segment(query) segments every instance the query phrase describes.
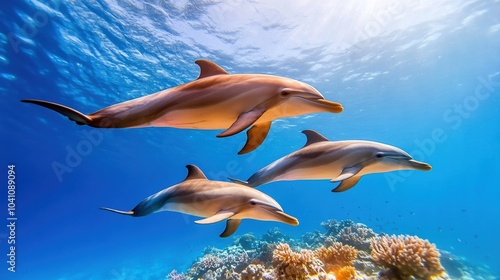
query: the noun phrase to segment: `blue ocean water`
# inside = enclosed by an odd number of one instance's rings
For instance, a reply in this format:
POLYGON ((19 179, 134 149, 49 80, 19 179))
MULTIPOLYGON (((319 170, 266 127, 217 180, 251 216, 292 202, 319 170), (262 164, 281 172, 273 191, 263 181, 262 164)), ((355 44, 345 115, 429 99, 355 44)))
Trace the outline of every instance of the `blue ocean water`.
POLYGON ((245 220, 235 235, 251 232, 259 235, 274 227, 294 237, 319 229, 320 223, 328 219, 351 219, 365 224, 379 232, 416 235, 428 239, 439 248, 489 268, 493 274, 500 275, 499 214, 500 124, 500 3, 496 1, 402 1, 360 1, 356 3, 304 1, 154 1, 103 0, 61 3, 57 1, 5 1, 1 3, 0 38, 1 169, 5 172, 0 201, 0 279, 163 279, 172 269, 185 270, 208 246, 223 247, 235 240, 218 238, 224 224, 196 225, 194 217, 172 212, 164 212, 140 218, 120 216, 99 210, 103 206, 129 210, 144 198, 185 178, 187 164, 197 164, 210 179, 224 180, 228 177, 245 179, 263 166, 303 146, 305 138, 300 132, 305 129, 314 129, 333 140, 365 139, 395 145, 434 167, 430 172, 397 172, 364 176, 356 187, 344 193, 330 193, 334 185, 326 181, 277 182, 258 188, 277 200, 286 212, 298 218, 301 224, 296 227, 276 223, 245 220), (184 130, 172 128, 117 129, 101 130, 74 124, 52 111, 18 101, 27 98, 53 101, 89 113, 106 106, 191 81, 199 75, 195 59, 211 59, 232 73, 265 73, 293 78, 313 85, 328 99, 342 103, 345 109, 341 114, 317 114, 274 121, 266 142, 254 152, 240 157, 236 154, 245 141, 244 132, 229 138, 216 138, 217 131, 184 130), (10 240, 7 179, 9 165, 15 165, 16 179, 15 273, 9 271, 10 240))

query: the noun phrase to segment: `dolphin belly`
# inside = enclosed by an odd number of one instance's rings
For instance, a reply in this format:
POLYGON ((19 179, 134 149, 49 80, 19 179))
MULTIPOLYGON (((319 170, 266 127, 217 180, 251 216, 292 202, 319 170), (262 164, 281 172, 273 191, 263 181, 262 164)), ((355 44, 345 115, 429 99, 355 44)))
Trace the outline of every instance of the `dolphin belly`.
POLYGON ((213 215, 220 211, 221 207, 221 203, 216 200, 205 198, 201 195, 199 198, 191 197, 185 200, 183 199, 174 199, 174 200, 164 204, 161 208, 154 212, 170 211, 187 214, 200 217, 208 217, 213 215))
POLYGON ((329 179, 333 178, 337 176, 341 173, 341 169, 336 168, 336 166, 332 164, 327 165, 311 166, 295 168, 290 169, 280 175, 276 176, 275 181, 282 180, 304 180, 309 179, 314 180, 329 179))
POLYGON ((230 126, 236 119, 238 115, 228 113, 230 112, 223 113, 223 109, 211 108, 202 109, 197 108, 193 109, 182 109, 169 111, 160 117, 149 122, 149 126, 160 127, 169 127, 195 129, 204 129, 208 130, 213 129, 224 129, 230 126))

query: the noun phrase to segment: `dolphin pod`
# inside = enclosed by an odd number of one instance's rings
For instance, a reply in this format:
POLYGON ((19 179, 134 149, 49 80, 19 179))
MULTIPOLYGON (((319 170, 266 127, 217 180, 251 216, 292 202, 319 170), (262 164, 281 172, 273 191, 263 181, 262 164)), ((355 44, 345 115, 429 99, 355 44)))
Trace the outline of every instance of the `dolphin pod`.
POLYGON ((315 131, 311 130, 302 131, 307 136, 307 141, 304 147, 277 160, 256 172, 246 181, 229 178, 234 182, 254 187, 274 181, 287 180, 320 179, 329 179, 333 182, 342 182, 331 191, 338 192, 345 191, 356 185, 362 176, 367 174, 387 172, 398 170, 431 170, 431 166, 426 163, 413 160, 409 154, 398 148, 389 145, 376 142, 359 140, 339 141, 331 141, 315 131))
MULTIPOLYGON (((193 81, 149 95, 112 105, 87 115, 76 110, 53 102, 31 99, 25 99, 20 101, 45 107, 61 114, 80 125, 102 128, 168 127, 211 130, 223 129, 216 137, 231 136, 246 130, 247 139, 245 144, 237 154, 249 153, 261 145, 267 136, 273 120, 282 118, 322 112, 339 113, 344 110, 340 103, 325 100, 322 94, 306 83, 283 77, 259 74, 229 74, 222 68, 209 60, 196 60, 200 70, 198 78, 193 81)), ((305 130, 307 141, 304 147, 277 160, 253 174, 247 181, 229 178, 234 182, 209 181, 201 170, 193 165, 187 165, 188 174, 185 180, 146 198, 130 211, 124 211, 108 208, 100 208, 116 213, 138 217, 161 211, 179 212, 205 218, 194 222, 201 224, 210 224, 226 220, 226 226, 220 237, 231 236, 238 228, 242 219, 251 219, 280 222, 298 226, 298 219, 285 213, 280 205, 271 197, 254 188, 277 180, 327 179, 341 183, 331 191, 340 192, 354 187, 363 175, 398 170, 431 170, 430 164, 413 160, 409 154, 398 148, 381 143, 357 140, 331 141, 315 131, 305 130)))
POLYGON ((39 105, 54 110, 80 125, 88 125, 93 127, 104 128, 168 127, 198 129, 225 129, 216 137, 224 137, 231 136, 251 127, 247 132, 247 142, 238 154, 244 154, 252 151, 262 144, 268 133, 272 121, 276 119, 320 112, 340 113, 343 109, 341 104, 323 99, 323 95, 310 85, 299 81, 283 77, 259 74, 229 74, 217 64, 207 60, 197 60, 196 64, 200 67, 199 77, 194 81, 152 94, 116 104, 86 115, 66 106, 46 101, 27 99, 20 101, 39 105))
POLYGON ((187 165, 188 174, 185 180, 180 183, 165 189, 148 197, 140 202, 137 206, 130 211, 122 211, 109 208, 100 208, 102 209, 121 214, 137 217, 143 216, 162 211, 171 211, 183 213, 207 218, 195 221, 195 223, 202 224, 210 224, 226 220, 226 228, 219 237, 226 237, 231 235, 236 231, 240 224, 242 219, 252 219, 266 221, 275 221, 293 225, 298 225, 297 219, 283 212, 282 207, 271 197, 255 189, 237 184, 226 182, 208 180, 201 170, 196 165, 187 165))

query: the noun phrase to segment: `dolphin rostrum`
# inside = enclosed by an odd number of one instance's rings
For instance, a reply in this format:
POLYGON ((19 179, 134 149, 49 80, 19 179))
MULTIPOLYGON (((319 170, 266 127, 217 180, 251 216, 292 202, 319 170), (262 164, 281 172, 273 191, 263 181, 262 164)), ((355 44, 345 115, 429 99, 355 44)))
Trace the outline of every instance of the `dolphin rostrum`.
POLYGON ((329 179, 333 182, 342 182, 331 191, 335 192, 346 191, 356 185, 362 176, 366 174, 388 172, 398 170, 431 170, 431 166, 426 163, 413 160, 409 154, 396 147, 376 142, 359 140, 339 141, 331 141, 315 131, 306 130, 302 132, 307 136, 307 141, 304 147, 277 160, 256 172, 246 181, 229 178, 234 182, 254 187, 270 182, 284 180, 321 179, 329 179))
POLYGON ((66 106, 46 101, 27 99, 20 101, 36 104, 53 110, 67 117, 78 124, 101 128, 162 127, 168 127, 198 129, 225 129, 216 136, 223 137, 231 136, 251 127, 247 132, 247 140, 245 146, 240 150, 239 155, 250 152, 259 146, 265 139, 271 126, 271 122, 275 119, 320 112, 340 113, 343 109, 341 104, 323 99, 323 95, 310 85, 299 81, 283 77, 259 74, 237 74, 231 75, 215 63, 207 60, 197 60, 196 64, 200 67, 199 77, 194 81, 152 94, 116 104, 86 115, 66 106))
POLYGON ((209 224, 227 220, 225 229, 219 237, 226 237, 232 235, 238 228, 242 219, 252 219, 266 221, 274 221, 281 222, 292 225, 298 225, 298 221, 296 218, 284 213, 282 207, 271 197, 255 189, 237 184, 226 182, 208 180, 200 169, 194 165, 187 165, 188 174, 185 180, 180 183, 165 189, 148 197, 139 203, 135 208, 130 211, 123 211, 107 208, 100 208, 111 212, 139 217, 162 211, 171 211, 183 213, 207 218, 195 221, 195 223, 202 224, 209 224))

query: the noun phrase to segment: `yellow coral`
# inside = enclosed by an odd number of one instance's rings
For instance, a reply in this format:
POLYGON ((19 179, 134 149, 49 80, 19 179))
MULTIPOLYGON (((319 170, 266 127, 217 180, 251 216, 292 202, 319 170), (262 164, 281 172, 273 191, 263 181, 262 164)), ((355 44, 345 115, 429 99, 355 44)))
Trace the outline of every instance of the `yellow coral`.
POLYGON ((344 266, 337 269, 334 269, 333 272, 336 278, 336 280, 348 280, 355 279, 356 272, 354 266, 350 265, 346 266, 344 266))
POLYGON ((357 250, 353 247, 348 245, 344 245, 339 242, 334 242, 331 246, 325 247, 321 247, 315 250, 315 254, 325 265, 328 272, 328 267, 338 267, 349 266, 353 264, 353 262, 356 258, 357 254, 357 250))
POLYGON ((317 273, 323 270, 323 264, 315 256, 314 251, 303 249, 299 252, 293 252, 287 243, 279 243, 273 251, 273 262, 275 266, 277 276, 280 279, 306 279, 307 277, 317 275, 317 273))
POLYGON ((357 256, 358 251, 353 247, 348 245, 344 245, 339 242, 333 242, 331 246, 325 247, 324 246, 317 249, 314 252, 318 259, 322 261, 325 266, 325 270, 328 272, 333 272, 338 280, 343 279, 351 279, 355 274, 355 270, 353 266, 353 263, 357 256))
POLYGON ((419 279, 429 279, 444 274, 444 269, 440 263, 440 254, 436 247, 428 241, 415 236, 394 236, 396 235, 388 236, 384 235, 372 239, 371 244, 371 256, 374 263, 390 269, 404 279, 413 276, 419 279))

